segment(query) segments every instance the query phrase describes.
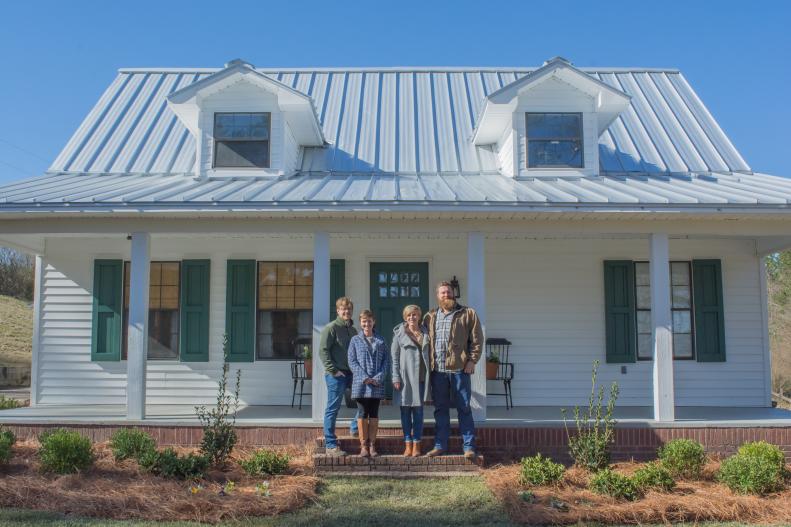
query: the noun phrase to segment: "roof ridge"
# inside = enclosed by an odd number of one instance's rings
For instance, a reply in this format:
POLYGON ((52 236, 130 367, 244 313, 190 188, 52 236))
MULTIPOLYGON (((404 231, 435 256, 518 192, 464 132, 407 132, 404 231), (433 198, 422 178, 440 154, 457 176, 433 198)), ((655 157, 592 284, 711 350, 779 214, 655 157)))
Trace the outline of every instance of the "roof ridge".
MULTIPOLYGON (((516 67, 494 66, 384 66, 380 67, 279 67, 255 68, 256 71, 263 73, 303 73, 307 72, 340 73, 409 72, 431 73, 498 72, 520 72, 529 73, 540 68, 540 66, 520 66, 516 67)), ((125 67, 117 69, 119 73, 213 73, 225 69, 220 67, 214 68, 166 67, 125 67)), ((578 67, 581 71, 589 73, 681 73, 678 68, 619 67, 578 67)))

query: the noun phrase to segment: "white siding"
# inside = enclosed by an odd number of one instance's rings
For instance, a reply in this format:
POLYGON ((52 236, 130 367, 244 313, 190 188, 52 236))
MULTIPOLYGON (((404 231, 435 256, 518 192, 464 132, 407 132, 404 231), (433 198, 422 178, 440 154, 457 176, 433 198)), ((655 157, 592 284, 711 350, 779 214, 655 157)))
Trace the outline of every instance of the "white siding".
MULTIPOLYGON (((511 359, 516 365, 513 402, 518 405, 568 405, 585 403, 590 387, 590 371, 593 360, 601 360, 600 383, 618 382, 621 389, 620 406, 651 406, 651 362, 626 364, 627 374, 620 374, 621 365, 605 364, 603 276, 602 263, 604 259, 648 259, 648 240, 583 239, 486 239, 487 335, 508 338, 514 343, 511 359)), ((128 243, 121 237, 109 238, 48 240, 43 278, 39 389, 39 404, 125 404, 126 362, 96 363, 90 360, 92 263, 94 258, 128 258, 128 243)), ((682 406, 762 406, 766 404, 763 329, 758 260, 748 240, 670 240, 671 259, 722 258, 723 268, 727 362, 719 363, 675 362, 676 405, 682 406)), ((226 259, 237 258, 308 260, 312 258, 311 236, 280 236, 262 237, 223 236, 195 238, 157 237, 152 238, 152 261, 211 257, 210 361, 206 363, 181 363, 173 361, 149 361, 147 399, 149 404, 212 403, 221 364, 221 346, 224 327, 226 259)), ((466 240, 462 237, 434 236, 345 235, 331 238, 331 258, 346 258, 346 292, 355 302, 356 313, 369 305, 369 264, 373 261, 428 261, 431 283, 457 275, 466 299, 466 240)), ((242 400, 249 404, 290 405, 291 383, 288 361, 262 361, 235 365, 242 369, 242 400)), ((492 397, 489 405, 503 405, 503 397, 492 397)), ((490 382, 490 391, 501 391, 502 387, 490 382)))
MULTIPOLYGON (((617 380, 621 392, 618 404, 624 406, 652 406, 652 361, 642 361, 626 365, 627 374, 620 374, 622 364, 605 364, 605 351, 603 261, 607 259, 648 260, 648 240, 487 240, 487 270, 488 336, 509 338, 513 343, 511 361, 515 363, 514 400, 515 405, 566 405, 584 402, 590 392, 590 374, 593 360, 600 360, 599 382, 605 385, 617 380)), ((765 406, 763 338, 758 263, 750 242, 690 240, 670 240, 670 260, 690 260, 694 258, 722 258, 725 306, 726 363, 699 363, 695 361, 675 361, 675 398, 677 406, 765 406)), ((493 397, 489 405, 504 405, 503 397, 493 397)), ((502 391, 502 386, 490 382, 490 391, 502 391)))

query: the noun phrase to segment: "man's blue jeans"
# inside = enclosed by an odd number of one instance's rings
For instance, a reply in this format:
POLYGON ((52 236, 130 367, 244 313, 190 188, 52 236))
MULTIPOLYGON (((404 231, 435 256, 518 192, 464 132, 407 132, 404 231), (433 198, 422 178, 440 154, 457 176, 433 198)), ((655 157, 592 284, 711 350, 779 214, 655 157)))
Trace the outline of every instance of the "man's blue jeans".
MULTIPOLYGON (((325 382, 327 386, 327 404, 324 416, 324 426, 325 448, 333 448, 337 447, 337 437, 335 432, 335 428, 338 412, 343 401, 346 388, 351 386, 352 378, 350 372, 343 376, 336 377, 325 372, 325 382)), ((355 417, 351 423, 350 430, 353 435, 357 435, 357 421, 355 417)))
POLYGON ((465 452, 475 450, 475 428, 470 406, 471 396, 471 383, 470 374, 462 372, 455 373, 431 372, 430 379, 435 409, 434 415, 435 419, 435 448, 447 451, 450 432, 450 406, 453 401, 457 410, 459 428, 463 441, 463 448, 465 452))

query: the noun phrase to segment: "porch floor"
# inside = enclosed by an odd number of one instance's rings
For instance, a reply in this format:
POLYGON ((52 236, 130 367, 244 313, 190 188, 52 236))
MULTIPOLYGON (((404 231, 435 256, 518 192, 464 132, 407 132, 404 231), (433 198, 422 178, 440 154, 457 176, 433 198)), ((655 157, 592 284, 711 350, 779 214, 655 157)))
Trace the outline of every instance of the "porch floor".
MULTIPOLYGON (((151 426, 194 426, 199 424, 192 405, 149 405, 146 409, 147 418, 143 421, 127 421, 125 405, 95 405, 87 406, 65 405, 34 406, 0 411, 0 424, 135 424, 151 426)), ((631 428, 654 427, 791 427, 791 411, 777 408, 747 407, 676 407, 676 421, 669 423, 658 423, 653 420, 653 408, 644 406, 615 408, 615 416, 620 426, 631 428)), ((522 406, 507 410, 503 407, 488 407, 487 421, 478 425, 484 427, 555 427, 563 424, 559 407, 549 406, 522 406)), ((311 419, 311 407, 305 406, 301 409, 284 406, 246 406, 239 409, 237 420, 238 426, 289 427, 314 427, 318 424, 311 419)), ((400 427, 399 410, 393 406, 383 406, 380 411, 382 427, 400 427)), ((338 427, 347 426, 355 410, 343 407, 339 416, 338 427)), ((433 423, 433 407, 425 407, 426 422, 433 423)), ((455 418, 455 411, 451 410, 451 418, 455 418)))

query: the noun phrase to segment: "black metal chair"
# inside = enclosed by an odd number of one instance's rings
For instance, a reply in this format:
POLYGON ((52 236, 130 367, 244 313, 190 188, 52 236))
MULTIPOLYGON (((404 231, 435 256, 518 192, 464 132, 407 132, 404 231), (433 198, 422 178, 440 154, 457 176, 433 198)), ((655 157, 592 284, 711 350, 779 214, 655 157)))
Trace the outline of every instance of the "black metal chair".
POLYGON ((299 383, 299 408, 301 411, 303 395, 310 395, 311 392, 304 392, 304 384, 306 380, 310 380, 312 372, 308 372, 303 357, 303 352, 304 346, 312 347, 312 339, 305 337, 294 339, 293 344, 295 352, 296 360, 291 363, 291 373, 293 384, 291 407, 293 408, 297 392, 297 386, 299 383))
POLYGON ((512 391, 511 382, 514 376, 514 364, 510 362, 510 348, 512 343, 504 338, 486 338, 486 357, 496 353, 500 360, 497 370, 497 374, 494 380, 503 382, 504 388, 504 393, 487 393, 487 396, 504 396, 506 401, 506 409, 513 409, 512 391))

